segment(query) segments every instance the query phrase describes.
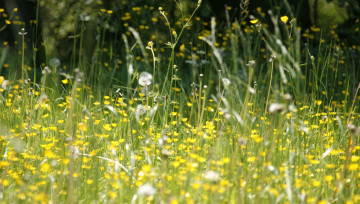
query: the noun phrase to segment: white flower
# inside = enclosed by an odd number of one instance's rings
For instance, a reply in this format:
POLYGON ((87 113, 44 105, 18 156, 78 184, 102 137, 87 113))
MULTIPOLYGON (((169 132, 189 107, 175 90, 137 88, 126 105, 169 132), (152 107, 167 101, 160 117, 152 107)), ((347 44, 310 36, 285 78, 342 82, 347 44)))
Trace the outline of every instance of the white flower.
POLYGON ((156 193, 156 189, 151 185, 149 184, 145 184, 141 186, 140 186, 137 192, 138 195, 140 196, 144 196, 149 197, 147 196, 152 196, 156 193))
POLYGON ((142 86, 147 86, 151 85, 152 79, 153 78, 151 74, 147 72, 142 72, 140 75, 138 83, 142 86))

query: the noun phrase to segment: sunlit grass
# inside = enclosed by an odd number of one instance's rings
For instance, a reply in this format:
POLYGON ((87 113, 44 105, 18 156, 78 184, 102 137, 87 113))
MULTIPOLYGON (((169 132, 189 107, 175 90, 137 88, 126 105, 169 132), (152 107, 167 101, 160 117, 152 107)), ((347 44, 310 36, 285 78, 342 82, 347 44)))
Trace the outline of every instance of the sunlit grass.
MULTIPOLYGON (((83 32, 75 41, 70 63, 62 66, 59 59, 54 58, 41 66, 41 80, 37 80, 32 66, 26 64, 25 45, 25 38, 22 42, 20 54, 1 61, 7 76, 0 76, 0 203, 50 203, 217 203, 360 203, 359 140, 359 98, 358 75, 353 73, 359 63, 355 60, 359 53, 359 47, 346 48, 334 31, 325 36, 316 26, 301 32, 294 17, 289 14, 274 13, 266 14, 258 8, 258 16, 241 22, 228 20, 221 28, 213 18, 209 23, 201 20, 195 13, 201 5, 201 0, 188 15, 183 13, 180 1, 175 1, 182 16, 178 19, 167 19, 166 8, 135 7, 119 18, 126 29, 121 35, 121 43, 106 42, 107 27, 100 27, 91 61, 82 56, 83 32), (134 23, 130 27, 131 15, 142 15, 144 9, 149 21, 159 23, 158 27, 134 23), (265 20, 264 15, 269 15, 275 30, 270 29, 265 20), (16 60, 22 71, 21 77, 16 72, 16 60)), ((98 15, 105 25, 113 18, 114 10, 101 9, 98 15)), ((3 42, 0 51, 7 50, 8 43, 3 42)), ((86 28, 82 20, 81 32, 86 28)))

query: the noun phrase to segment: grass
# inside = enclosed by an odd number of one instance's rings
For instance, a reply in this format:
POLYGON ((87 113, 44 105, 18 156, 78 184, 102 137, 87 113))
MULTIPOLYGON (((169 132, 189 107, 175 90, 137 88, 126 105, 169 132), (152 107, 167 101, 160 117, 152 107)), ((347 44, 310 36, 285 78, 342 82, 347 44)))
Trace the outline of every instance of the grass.
MULTIPOLYGON (((159 17, 147 29, 134 20, 131 28, 128 24, 125 33, 112 33, 115 41, 104 39, 111 33, 105 26, 99 25, 92 61, 85 57, 85 22, 79 23, 80 39, 75 37, 70 61, 61 65, 59 60, 51 57, 41 66, 42 72, 39 80, 39 68, 26 65, 37 53, 31 53, 22 30, 19 52, 0 61, 2 65, 0 81, 0 203, 266 203, 360 203, 359 140, 359 74, 357 74, 359 46, 346 47, 334 30, 323 34, 316 26, 301 32, 290 11, 286 15, 275 9, 270 15, 258 10, 257 20, 229 21, 219 26, 214 18, 209 22, 202 21, 195 13, 201 6, 200 0, 189 15, 183 13, 181 1, 174 1, 183 16, 178 20, 168 19, 166 8, 134 7, 130 16, 138 12, 159 17), (273 29, 265 22, 264 15, 270 18, 273 29), (15 68, 20 64, 22 73, 18 75, 15 68)), ((104 24, 117 20, 115 11, 102 9, 98 16, 104 24)), ((8 43, 3 42, 1 52, 8 53, 8 43)), ((129 15, 122 18, 124 27, 129 21, 129 15)))

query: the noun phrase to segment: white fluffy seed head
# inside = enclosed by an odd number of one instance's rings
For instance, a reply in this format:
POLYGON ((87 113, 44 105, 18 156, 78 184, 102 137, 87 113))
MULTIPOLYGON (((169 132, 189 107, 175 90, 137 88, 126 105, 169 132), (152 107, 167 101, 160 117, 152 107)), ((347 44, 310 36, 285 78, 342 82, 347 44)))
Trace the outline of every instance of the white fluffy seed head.
POLYGON ((152 185, 148 184, 143 184, 145 185, 140 186, 137 192, 138 195, 141 196, 146 196, 144 197, 153 196, 156 192, 156 190, 152 185))
POLYGON ((144 72, 141 73, 139 77, 138 84, 139 82, 139 85, 143 86, 147 86, 151 85, 153 77, 150 73, 144 71, 144 72))
POLYGON ((269 109, 269 113, 273 113, 272 114, 276 113, 280 113, 285 111, 285 105, 283 104, 278 103, 274 103, 270 105, 269 109))

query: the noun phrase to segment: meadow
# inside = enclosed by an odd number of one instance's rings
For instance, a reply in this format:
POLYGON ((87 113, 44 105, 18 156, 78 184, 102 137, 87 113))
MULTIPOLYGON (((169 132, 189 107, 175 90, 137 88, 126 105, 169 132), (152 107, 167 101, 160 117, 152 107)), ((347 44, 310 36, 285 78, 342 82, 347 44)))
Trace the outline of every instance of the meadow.
MULTIPOLYGON (((258 8, 257 13, 249 17, 246 3, 239 8, 228 7, 224 11, 228 21, 220 22, 215 18, 203 19, 197 16, 203 1, 194 2, 186 11, 181 0, 173 0, 176 15, 167 12, 167 7, 144 5, 126 8, 127 1, 121 1, 122 8, 106 9, 99 3, 88 16, 77 12, 73 17, 64 16, 64 22, 72 26, 71 34, 64 39, 73 43, 67 59, 59 59, 56 46, 64 42, 44 31, 44 42, 40 44, 30 35, 38 31, 37 19, 33 20, 29 30, 22 29, 25 25, 15 18, 17 10, 9 11, 0 8, 0 26, 15 26, 19 32, 15 45, 10 49, 11 42, 0 40, 0 203, 243 203, 360 203, 360 193, 359 92, 359 45, 349 45, 338 37, 335 25, 324 31, 317 27, 301 28, 288 4, 282 5, 288 10, 274 8, 269 12, 258 8), (46 60, 37 65, 38 46, 42 46, 46 52, 46 60), (231 18, 234 9, 241 9, 241 17, 231 18), (92 29, 90 23, 97 21, 97 27, 92 29), (92 42, 93 48, 86 47, 92 42)), ((65 27, 55 31, 60 35, 66 33, 65 27)), ((360 27, 359 19, 353 23, 360 27)))

